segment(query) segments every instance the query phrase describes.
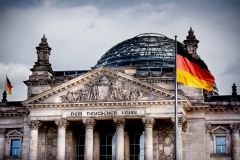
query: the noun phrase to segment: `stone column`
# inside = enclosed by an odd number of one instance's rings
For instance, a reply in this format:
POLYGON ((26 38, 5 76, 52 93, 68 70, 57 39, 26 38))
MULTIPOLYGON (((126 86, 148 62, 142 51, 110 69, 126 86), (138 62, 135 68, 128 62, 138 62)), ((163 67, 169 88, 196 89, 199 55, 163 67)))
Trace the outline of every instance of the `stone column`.
POLYGON ((155 122, 155 119, 152 117, 146 117, 142 118, 142 120, 144 125, 145 131, 144 149, 144 160, 153 160, 153 126, 155 122))
POLYGON ((116 129, 116 160, 123 160, 124 158, 124 132, 125 118, 113 118, 114 123, 115 121, 116 129))
POLYGON ((94 131, 93 135, 94 133, 93 137, 94 136, 93 144, 94 148, 93 152, 94 154, 93 155, 93 159, 95 160, 99 160, 100 156, 100 135, 98 131, 94 131))
POLYGON ((130 141, 129 136, 129 132, 125 131, 124 132, 124 156, 125 156, 124 160, 130 160, 130 142, 129 139, 130 141))
POLYGON ((182 160, 183 158, 182 153, 183 155, 183 152, 182 147, 183 149, 182 140, 182 134, 183 132, 182 127, 183 129, 183 125, 185 122, 185 118, 183 117, 178 117, 178 160, 182 160))
POLYGON ((42 123, 40 121, 36 120, 31 120, 27 122, 29 123, 28 124, 30 127, 30 142, 29 157, 30 160, 37 160, 37 156, 38 142, 38 130, 42 123))
POLYGON ((233 160, 239 160, 239 152, 240 148, 239 143, 239 124, 235 123, 232 125, 230 125, 230 126, 232 130, 232 154, 233 160))
POLYGON ((57 160, 65 160, 65 149, 66 133, 66 128, 69 123, 68 122, 66 119, 57 119, 59 120, 55 120, 55 123, 58 127, 57 143, 57 160))
POLYGON ((84 160, 93 160, 93 129, 95 125, 95 120, 93 119, 83 119, 83 123, 85 124, 85 143, 84 156, 84 160))
POLYGON ((0 160, 2 160, 5 153, 4 154, 5 148, 5 133, 6 129, 4 128, 0 128, 0 160))

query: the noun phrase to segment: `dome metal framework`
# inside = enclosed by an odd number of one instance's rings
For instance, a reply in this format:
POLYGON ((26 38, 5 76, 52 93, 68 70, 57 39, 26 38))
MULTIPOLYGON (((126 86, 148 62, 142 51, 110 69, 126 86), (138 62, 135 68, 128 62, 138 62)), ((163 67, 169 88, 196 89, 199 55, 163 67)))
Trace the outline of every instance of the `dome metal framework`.
POLYGON ((148 71, 172 72, 175 65, 175 41, 165 36, 160 34, 150 33, 145 33, 136 36, 130 39, 128 39, 114 46, 103 55, 98 61, 95 67, 106 66, 110 67, 129 66, 135 66, 139 67, 139 71, 148 71))

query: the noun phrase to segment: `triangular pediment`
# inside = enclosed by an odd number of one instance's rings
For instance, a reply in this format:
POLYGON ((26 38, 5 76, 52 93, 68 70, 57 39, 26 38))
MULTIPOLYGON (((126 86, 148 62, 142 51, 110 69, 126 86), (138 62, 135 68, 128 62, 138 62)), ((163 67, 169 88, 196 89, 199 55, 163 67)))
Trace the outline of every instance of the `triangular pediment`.
POLYGON ((11 137, 22 136, 22 133, 16 130, 13 130, 6 134, 7 137, 11 137))
MULTIPOLYGON (((104 67, 100 67, 89 72, 85 74, 75 78, 67 82, 55 87, 44 92, 23 102, 23 105, 36 104, 43 104, 74 103, 97 102, 101 102, 132 101, 148 101, 165 100, 174 101, 174 93, 167 90, 158 86, 145 82, 133 77, 117 71, 113 69, 104 67)), ((178 95, 178 99, 188 101, 188 99, 182 95, 178 95)))

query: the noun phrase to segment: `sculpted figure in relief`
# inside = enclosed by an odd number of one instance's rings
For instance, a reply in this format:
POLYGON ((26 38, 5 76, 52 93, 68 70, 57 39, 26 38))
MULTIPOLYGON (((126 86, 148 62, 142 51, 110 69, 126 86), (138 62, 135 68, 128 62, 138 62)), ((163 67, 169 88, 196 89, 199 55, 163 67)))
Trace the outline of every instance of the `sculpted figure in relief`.
POLYGON ((76 102, 89 101, 110 100, 114 101, 121 100, 135 100, 140 99, 147 96, 140 89, 136 89, 130 88, 132 89, 127 88, 124 82, 115 79, 108 76, 101 76, 95 80, 86 83, 81 87, 84 87, 74 92, 70 92, 70 91, 65 95, 61 95, 60 98, 62 102, 76 102))

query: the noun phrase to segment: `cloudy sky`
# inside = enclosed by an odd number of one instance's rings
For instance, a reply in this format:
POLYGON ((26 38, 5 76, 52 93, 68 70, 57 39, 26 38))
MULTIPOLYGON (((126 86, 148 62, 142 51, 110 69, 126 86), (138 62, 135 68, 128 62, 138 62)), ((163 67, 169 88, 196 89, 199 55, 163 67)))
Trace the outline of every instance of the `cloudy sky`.
POLYGON ((203 0, 199 1, 187 0, 150 0, 146 1, 140 0, 97 0, 65 0, 0 0, 0 93, 4 92, 5 84, 5 75, 7 74, 13 86, 13 94, 8 96, 8 100, 24 100, 27 96, 27 88, 23 82, 28 79, 31 73, 29 69, 33 66, 37 56, 35 47, 39 44, 44 33, 52 50, 50 60, 54 71, 61 70, 80 70, 89 69, 94 66, 99 58, 110 48, 120 42, 142 33, 159 33, 171 38, 178 35, 178 41, 182 41, 186 38, 189 28, 193 27, 197 39, 200 40, 198 53, 208 66, 210 70, 215 77, 219 93, 223 95, 232 93, 231 87, 234 82, 238 87, 238 94, 240 94, 240 1, 236 0, 203 0))

